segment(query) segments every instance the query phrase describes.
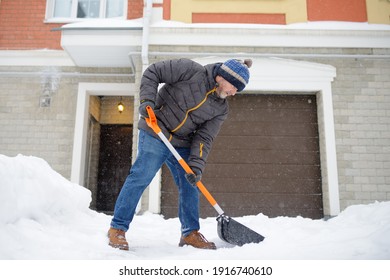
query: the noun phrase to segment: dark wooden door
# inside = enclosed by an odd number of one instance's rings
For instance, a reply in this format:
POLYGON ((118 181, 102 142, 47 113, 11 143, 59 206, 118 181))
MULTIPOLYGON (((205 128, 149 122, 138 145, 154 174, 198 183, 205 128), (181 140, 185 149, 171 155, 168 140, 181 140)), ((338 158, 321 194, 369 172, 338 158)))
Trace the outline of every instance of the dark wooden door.
MULTIPOLYGON (((283 216, 300 216, 312 218, 323 218, 323 213, 318 128, 316 95, 269 95, 241 94, 229 99, 230 110, 229 115, 213 145, 203 177, 203 182, 222 208, 229 216, 255 215, 261 213, 270 217, 283 216)), ((162 197, 162 214, 167 217, 177 217, 177 191, 168 169, 164 167, 163 172, 162 197)), ((216 212, 202 196, 200 213, 202 217, 215 216, 216 212)))
POLYGON ((130 170, 132 159, 132 141, 133 129, 132 125, 101 125, 100 148, 97 196, 96 207, 99 212, 111 213, 114 209, 116 199, 125 180, 130 170))

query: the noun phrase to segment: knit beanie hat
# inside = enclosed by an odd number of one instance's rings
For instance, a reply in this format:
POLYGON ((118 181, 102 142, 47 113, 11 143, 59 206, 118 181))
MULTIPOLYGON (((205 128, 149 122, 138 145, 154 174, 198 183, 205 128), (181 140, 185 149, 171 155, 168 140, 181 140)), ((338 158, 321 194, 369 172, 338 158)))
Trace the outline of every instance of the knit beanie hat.
POLYGON ((249 81, 250 74, 248 68, 250 68, 252 64, 252 59, 246 59, 243 61, 235 59, 231 59, 226 61, 218 67, 217 71, 217 75, 221 76, 230 83, 237 88, 238 93, 243 90, 249 81))

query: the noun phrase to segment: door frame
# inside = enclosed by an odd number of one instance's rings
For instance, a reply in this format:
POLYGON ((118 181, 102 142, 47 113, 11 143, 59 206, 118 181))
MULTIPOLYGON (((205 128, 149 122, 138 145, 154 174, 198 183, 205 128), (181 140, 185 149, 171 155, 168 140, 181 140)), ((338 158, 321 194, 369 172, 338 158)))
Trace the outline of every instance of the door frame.
MULTIPOLYGON (((85 166, 87 142, 88 123, 89 111, 90 96, 131 96, 135 97, 136 87, 134 83, 79 83, 78 90, 74 135, 72 159, 71 178, 71 182, 83 185, 84 183, 85 166)), ((137 127, 134 122, 133 127, 137 127)), ((133 121, 136 122, 136 117, 133 121)))
MULTIPOLYGON (((73 147, 71 173, 71 182, 81 185, 84 185, 85 164, 86 156, 89 108, 90 96, 130 96, 134 97, 134 104, 138 104, 139 100, 139 87, 134 83, 79 83, 77 100, 73 147)), ((137 213, 141 208, 142 200, 146 201, 148 210, 154 213, 159 213, 160 209, 161 171, 160 169, 150 184, 150 191, 144 193, 137 207, 137 213)), ((133 127, 133 159, 135 159, 135 150, 137 149, 138 129, 134 129, 138 126, 138 118, 139 120, 138 110, 134 110, 133 127)))

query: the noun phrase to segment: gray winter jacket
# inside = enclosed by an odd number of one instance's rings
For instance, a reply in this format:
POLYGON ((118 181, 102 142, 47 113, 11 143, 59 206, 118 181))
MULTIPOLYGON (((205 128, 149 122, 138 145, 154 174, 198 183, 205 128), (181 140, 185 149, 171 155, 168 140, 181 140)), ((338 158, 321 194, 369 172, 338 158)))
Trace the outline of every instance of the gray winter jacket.
MULTIPOLYGON (((151 65, 146 69, 141 80, 140 95, 140 100, 152 100, 155 104, 155 113, 160 127, 165 136, 167 137, 174 147, 190 147, 191 151, 188 163, 191 167, 195 167, 203 171, 209 153, 214 139, 218 133, 223 122, 227 118, 228 110, 228 104, 226 100, 218 97, 215 93, 216 84, 215 79, 215 68, 221 65, 219 63, 203 66, 189 59, 175 59, 171 60, 161 61, 151 65), (160 83, 164 83, 160 90, 157 89, 160 83)), ((138 127, 147 131, 156 137, 158 137, 147 125, 144 119, 140 119, 138 127)))

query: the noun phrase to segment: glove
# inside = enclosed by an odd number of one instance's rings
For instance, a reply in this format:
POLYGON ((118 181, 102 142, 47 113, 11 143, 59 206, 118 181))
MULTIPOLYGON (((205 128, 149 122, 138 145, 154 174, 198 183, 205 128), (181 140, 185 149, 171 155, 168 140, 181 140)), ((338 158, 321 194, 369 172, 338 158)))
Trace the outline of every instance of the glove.
POLYGON ((139 113, 142 117, 147 118, 149 117, 148 113, 145 107, 150 106, 153 110, 155 105, 153 101, 146 99, 144 100, 142 100, 140 105, 139 108, 139 113))
POLYGON ((195 186, 197 182, 199 182, 201 180, 202 174, 201 170, 195 167, 196 168, 190 168, 193 170, 194 174, 193 173, 189 173, 185 174, 185 177, 189 183, 193 186, 195 186))

